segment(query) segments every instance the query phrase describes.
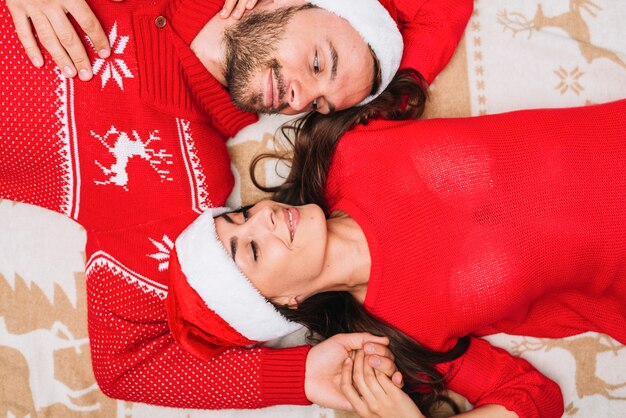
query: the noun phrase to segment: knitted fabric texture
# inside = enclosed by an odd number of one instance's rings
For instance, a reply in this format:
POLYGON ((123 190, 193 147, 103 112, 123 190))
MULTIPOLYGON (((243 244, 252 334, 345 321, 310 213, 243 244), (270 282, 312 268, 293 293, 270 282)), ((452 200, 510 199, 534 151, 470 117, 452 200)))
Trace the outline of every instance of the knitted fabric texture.
MULTIPOLYGON (((365 306, 373 314, 400 329, 428 348, 447 352, 464 335, 480 336, 500 332, 541 337, 562 337, 588 331, 599 331, 626 344, 626 101, 586 108, 528 111, 476 118, 430 120, 398 123, 377 122, 349 133, 340 141, 330 169, 327 191, 330 209, 348 212, 361 226, 369 243, 372 265, 365 306)), ((561 417, 563 405, 558 388, 525 362, 495 348, 474 337, 467 353, 455 362, 440 367, 449 377, 449 386, 477 405, 500 403, 521 416, 561 417)))

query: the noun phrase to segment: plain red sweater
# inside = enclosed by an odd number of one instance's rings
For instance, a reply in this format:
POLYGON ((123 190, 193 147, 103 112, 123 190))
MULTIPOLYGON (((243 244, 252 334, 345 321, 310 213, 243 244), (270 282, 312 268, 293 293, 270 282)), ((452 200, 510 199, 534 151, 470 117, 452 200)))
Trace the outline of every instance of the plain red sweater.
MULTIPOLYGON (((4 1, 0 6, 0 198, 30 203, 62 213, 83 225, 87 232, 86 265, 89 333, 95 378, 103 392, 112 398, 177 407, 204 408, 254 408, 277 404, 305 404, 304 371, 308 347, 277 350, 263 348, 230 350, 207 364, 182 351, 169 334, 163 300, 167 292, 167 271, 169 251, 177 235, 207 207, 223 205, 234 183, 224 141, 257 117, 235 109, 226 90, 208 73, 187 46, 203 26, 224 4, 219 0, 176 0, 163 2, 94 0, 89 2, 109 36, 112 47, 112 57, 102 61, 89 49, 95 76, 90 83, 64 79, 48 55, 44 69, 33 69, 22 49, 4 1), (155 25, 158 15, 167 19, 163 28, 155 25)), ((446 1, 396 1, 404 36, 411 36, 406 48, 417 49, 412 60, 425 75, 438 73, 452 53, 462 33, 471 8, 471 1, 465 1, 465 7, 449 8, 446 1), (450 25, 440 25, 449 13, 450 25), (438 33, 440 44, 430 44, 438 33), (423 26, 415 28, 420 18, 423 26)))
MULTIPOLYGON (((541 337, 562 337, 588 331, 599 331, 626 344, 626 100, 587 108, 527 111, 464 119, 444 119, 395 123, 378 121, 350 132, 341 139, 331 165, 327 189, 330 209, 347 211, 366 233, 372 264, 365 304, 366 309, 433 350, 448 351, 464 335, 478 336, 500 332, 541 337)), ((523 417, 558 417, 564 409, 558 387, 524 361, 495 348, 480 338, 473 338, 466 354, 452 363, 438 366, 448 378, 449 387, 467 397, 474 405, 501 404, 523 417)))

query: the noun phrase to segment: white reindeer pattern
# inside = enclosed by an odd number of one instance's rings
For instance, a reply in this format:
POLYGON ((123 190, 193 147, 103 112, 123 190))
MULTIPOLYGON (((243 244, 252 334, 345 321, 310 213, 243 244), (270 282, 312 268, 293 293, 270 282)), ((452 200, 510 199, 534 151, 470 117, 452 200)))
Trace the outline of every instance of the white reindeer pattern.
POLYGON ((105 181, 94 180, 97 185, 105 185, 112 184, 123 188, 128 192, 128 183, 129 179, 127 169, 128 164, 131 158, 138 157, 148 162, 150 166, 159 176, 162 181, 172 181, 169 170, 163 166, 173 165, 172 154, 167 153, 164 149, 156 150, 147 146, 152 142, 161 141, 157 131, 151 132, 148 140, 144 142, 136 131, 132 130, 132 138, 125 132, 120 132, 113 125, 103 137, 91 131, 91 135, 99 141, 115 158, 115 162, 109 167, 105 166, 99 161, 95 161, 95 163, 107 177, 105 181), (116 137, 113 145, 109 145, 109 138, 112 136, 116 137))

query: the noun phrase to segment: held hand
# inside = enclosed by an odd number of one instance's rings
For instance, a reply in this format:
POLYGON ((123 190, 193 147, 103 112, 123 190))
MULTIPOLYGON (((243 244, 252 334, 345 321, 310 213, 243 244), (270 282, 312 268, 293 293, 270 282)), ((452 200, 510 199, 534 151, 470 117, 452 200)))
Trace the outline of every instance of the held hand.
POLYGON ((354 356, 345 360, 342 369, 342 392, 349 401, 354 409, 361 417, 368 418, 425 418, 410 397, 394 384, 387 375, 372 368, 363 350, 358 350, 354 356))
POLYGON ((351 404, 343 394, 341 388, 342 364, 350 355, 353 350, 362 349, 365 345, 378 359, 378 365, 374 367, 380 372, 389 377, 393 376, 395 381, 401 386, 401 380, 393 359, 393 355, 387 347, 389 340, 385 337, 378 337, 365 333, 355 333, 351 334, 338 334, 313 347, 308 354, 306 362, 305 391, 307 398, 312 402, 325 407, 348 410, 352 410, 351 404))
POLYGON ((26 52, 34 66, 40 67, 44 64, 43 57, 36 40, 36 35, 66 77, 73 77, 78 74, 80 79, 85 81, 92 78, 91 64, 82 41, 68 18, 67 14, 71 14, 87 35, 101 58, 107 58, 110 54, 110 45, 103 29, 93 12, 84 0, 7 0, 7 5, 13 18, 17 34, 26 52), (31 21, 35 31, 31 29, 31 21))
POLYGON ((236 19, 240 19, 242 17, 246 10, 250 10, 254 8, 258 0, 226 0, 223 8, 218 15, 222 18, 227 18, 231 16, 236 19))

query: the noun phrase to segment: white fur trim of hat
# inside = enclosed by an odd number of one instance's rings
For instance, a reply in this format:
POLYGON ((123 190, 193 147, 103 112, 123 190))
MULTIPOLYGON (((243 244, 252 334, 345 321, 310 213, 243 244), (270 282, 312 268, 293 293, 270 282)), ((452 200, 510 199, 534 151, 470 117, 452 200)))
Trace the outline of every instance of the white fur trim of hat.
POLYGON ((385 90, 399 69, 404 47, 403 39, 396 23, 385 7, 377 0, 308 0, 309 3, 326 10, 348 21, 351 25, 361 36, 374 52, 380 64, 381 76, 381 84, 378 91, 364 99, 359 105, 364 105, 372 101, 385 90))
POLYGON ((189 285, 197 292, 208 308, 215 312, 235 330, 248 339, 260 342, 264 342, 279 338, 300 329, 302 325, 289 321, 277 311, 271 303, 267 301, 238 268, 222 244, 217 235, 213 217, 230 211, 224 207, 206 211, 184 230, 176 240, 175 246, 181 270, 186 277, 189 285))

